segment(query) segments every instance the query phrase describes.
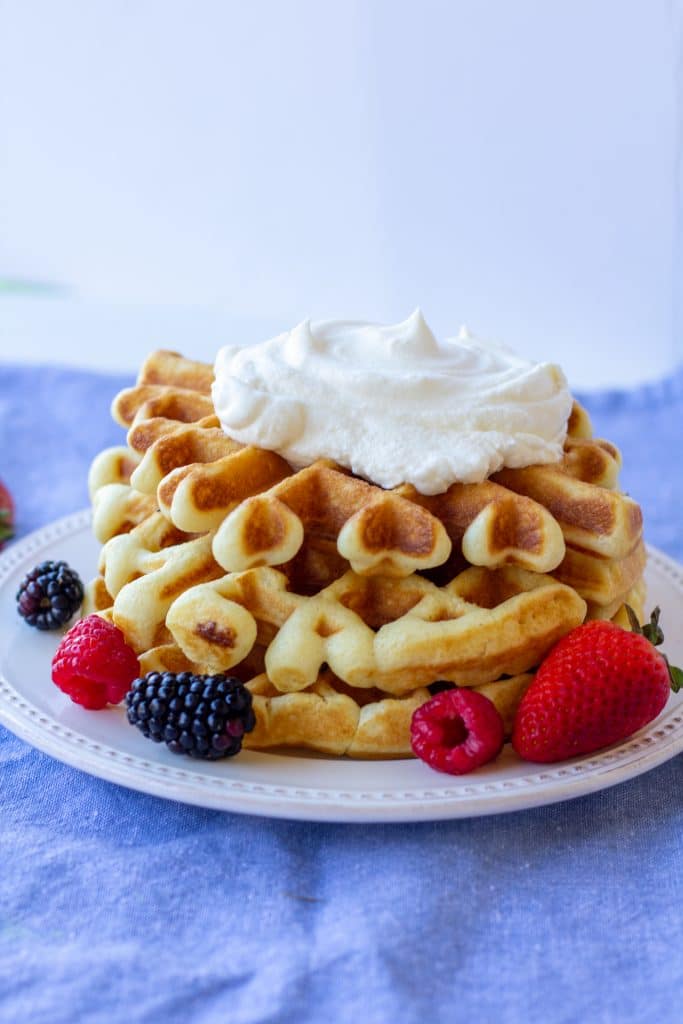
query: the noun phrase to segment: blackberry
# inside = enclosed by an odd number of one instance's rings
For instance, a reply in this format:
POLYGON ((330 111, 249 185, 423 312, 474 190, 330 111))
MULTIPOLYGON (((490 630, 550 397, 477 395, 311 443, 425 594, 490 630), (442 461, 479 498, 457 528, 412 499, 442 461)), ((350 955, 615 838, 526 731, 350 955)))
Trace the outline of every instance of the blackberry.
POLYGON ((212 760, 232 756, 240 751, 244 734, 253 730, 255 723, 251 694, 239 679, 224 674, 210 675, 198 675, 191 673, 152 672, 143 677, 135 679, 125 698, 128 721, 139 728, 145 736, 156 742, 164 742, 171 752, 212 760))
POLYGON ((442 692, 448 691, 456 688, 455 684, 451 682, 442 680, 438 680, 433 683, 428 685, 428 689, 431 695, 434 696, 442 692))
POLYGON ((42 630, 58 629, 66 623, 79 608, 83 600, 83 585, 77 573, 64 561, 44 561, 32 569, 23 579, 16 596, 18 611, 28 624, 42 630))

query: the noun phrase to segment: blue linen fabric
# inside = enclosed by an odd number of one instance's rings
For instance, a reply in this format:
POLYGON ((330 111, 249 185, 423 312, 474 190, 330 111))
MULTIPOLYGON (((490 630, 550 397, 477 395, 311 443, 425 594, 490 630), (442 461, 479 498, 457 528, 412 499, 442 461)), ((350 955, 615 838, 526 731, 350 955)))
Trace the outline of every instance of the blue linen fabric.
MULTIPOLYGON (((293 823, 203 810, 128 791, 59 764, 0 728, 0 1020, 43 1024, 155 1022, 341 1022, 495 1021, 499 1024, 570 1024, 574 1022, 643 1024, 679 1021, 683 976, 683 759, 679 757, 636 780, 580 800, 505 816, 433 824, 358 826, 293 823)), ((91 457, 107 444, 121 443, 121 431, 108 419, 109 400, 127 380, 67 370, 0 366, 0 474, 17 498, 19 536, 87 503, 86 471, 91 457)), ((597 433, 616 441, 625 454, 624 484, 644 505, 649 541, 683 559, 683 477, 679 462, 683 391, 676 382, 634 395, 606 395, 591 402, 597 433)))

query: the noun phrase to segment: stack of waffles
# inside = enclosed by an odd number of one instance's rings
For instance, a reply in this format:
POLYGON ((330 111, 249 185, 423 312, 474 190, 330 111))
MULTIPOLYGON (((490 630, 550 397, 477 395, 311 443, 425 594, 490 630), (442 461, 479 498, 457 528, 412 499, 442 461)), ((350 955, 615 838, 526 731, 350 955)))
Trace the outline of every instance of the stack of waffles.
POLYGON ((410 756, 409 724, 413 712, 439 688, 452 685, 474 688, 494 700, 508 728, 534 670, 555 642, 586 618, 612 619, 628 627, 625 603, 643 618, 645 553, 640 507, 618 489, 619 453, 609 442, 594 439, 586 412, 575 403, 561 463, 501 471, 481 484, 455 484, 442 494, 426 497, 407 484, 388 492, 324 459, 297 471, 277 454, 235 442, 222 431, 211 401, 212 367, 160 350, 146 359, 135 387, 122 391, 113 402, 113 418, 127 430, 127 445, 102 451, 90 468, 94 531, 102 546, 98 576, 88 585, 84 613, 97 612, 116 624, 139 657, 142 671, 228 672, 241 678, 252 692, 257 725, 244 744, 252 748, 290 746, 361 758, 410 756))

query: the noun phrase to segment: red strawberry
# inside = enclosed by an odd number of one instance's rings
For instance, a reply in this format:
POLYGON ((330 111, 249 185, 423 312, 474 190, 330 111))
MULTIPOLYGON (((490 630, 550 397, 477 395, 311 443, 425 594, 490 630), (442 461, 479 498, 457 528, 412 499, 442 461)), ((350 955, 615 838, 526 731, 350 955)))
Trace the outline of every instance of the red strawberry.
POLYGON ((5 542, 13 537, 14 511, 15 511, 12 497, 4 484, 0 480, 0 551, 4 546, 5 542))
POLYGON ((514 721, 512 744, 517 753, 526 760, 548 763, 595 751, 626 738, 655 718, 666 704, 670 689, 676 692, 683 684, 683 673, 670 665, 665 657, 654 648, 663 641, 658 608, 652 614, 650 623, 641 629, 633 613, 629 610, 633 631, 629 632, 607 621, 592 621, 574 629, 554 647, 541 665, 534 680, 522 699, 514 721))

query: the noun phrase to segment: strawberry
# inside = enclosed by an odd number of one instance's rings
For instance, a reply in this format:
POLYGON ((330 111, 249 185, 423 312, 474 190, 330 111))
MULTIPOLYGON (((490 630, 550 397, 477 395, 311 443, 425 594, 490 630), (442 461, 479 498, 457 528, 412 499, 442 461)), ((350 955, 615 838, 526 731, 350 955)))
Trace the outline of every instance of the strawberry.
POLYGON ((650 623, 641 628, 632 610, 628 609, 632 632, 607 621, 592 621, 576 627, 554 647, 539 668, 535 678, 522 699, 514 720, 512 744, 519 756, 530 761, 549 763, 592 752, 625 739, 656 717, 666 704, 671 688, 676 693, 683 684, 683 672, 669 665, 667 658, 654 648, 663 641, 658 608, 652 614, 650 623))
POLYGON ((14 504, 11 496, 8 490, 0 480, 0 551, 4 546, 5 542, 9 540, 13 535, 14 513, 14 504))

